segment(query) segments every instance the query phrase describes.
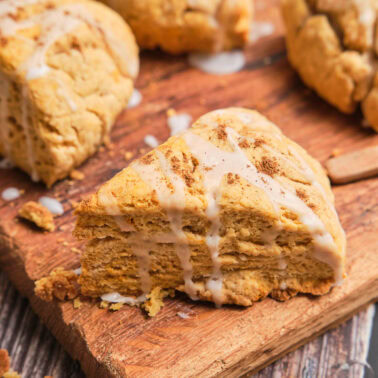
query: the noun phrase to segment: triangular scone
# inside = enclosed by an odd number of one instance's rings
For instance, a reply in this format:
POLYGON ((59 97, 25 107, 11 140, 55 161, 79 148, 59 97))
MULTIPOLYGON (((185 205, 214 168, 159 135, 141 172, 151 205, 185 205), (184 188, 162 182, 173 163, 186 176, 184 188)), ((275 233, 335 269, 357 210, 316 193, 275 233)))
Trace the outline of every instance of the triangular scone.
POLYGON ((327 293, 334 284, 340 281, 344 273, 345 237, 333 205, 333 197, 328 180, 319 163, 312 158, 300 147, 282 134, 278 128, 257 112, 239 108, 231 108, 212 112, 201 117, 191 129, 178 136, 171 137, 168 141, 134 162, 101 187, 89 200, 82 202, 76 212, 78 218, 75 234, 82 239, 89 239, 82 261, 82 274, 80 278, 83 293, 90 296, 101 296, 108 293, 120 293, 104 297, 133 303, 132 296, 141 299, 155 287, 177 289, 185 292, 194 299, 199 298, 220 303, 232 303, 247 306, 269 294, 278 299, 285 299, 300 292, 318 295, 327 293))
POLYGON ((94 153, 104 140, 119 113, 125 108, 133 90, 133 82, 139 70, 138 48, 131 31, 121 17, 101 3, 87 0, 2 0, 0 4, 0 155, 29 174, 34 181, 43 181, 49 186, 68 175, 73 169, 94 153))

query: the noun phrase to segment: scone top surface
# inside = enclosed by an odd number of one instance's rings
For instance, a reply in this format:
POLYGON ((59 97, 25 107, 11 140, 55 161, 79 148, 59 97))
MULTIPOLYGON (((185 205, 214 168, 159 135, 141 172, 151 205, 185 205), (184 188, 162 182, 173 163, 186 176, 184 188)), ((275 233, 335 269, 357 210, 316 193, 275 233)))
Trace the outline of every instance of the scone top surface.
POLYGON ((129 0, 101 0, 122 15, 131 27, 140 46, 147 49, 160 48, 168 52, 176 54, 191 51, 215 52, 244 46, 248 41, 248 36, 253 13, 253 0, 129 0))
POLYGON ((346 0, 340 1, 318 0, 282 0, 282 9, 287 31, 286 36, 289 60, 298 72, 305 83, 316 90, 318 94, 342 111, 348 113, 354 112, 360 104, 367 122, 378 131, 378 99, 377 60, 378 46, 376 42, 378 1, 374 0, 346 0))
POLYGON ((14 1, 7 0, 0 3, 0 77, 2 84, 0 91, 1 125, 0 154, 10 159, 13 163, 29 173, 36 180, 43 180, 49 185, 67 174, 95 151, 110 128, 119 112, 124 108, 131 93, 134 79, 139 70, 138 50, 132 33, 120 16, 100 3, 92 1, 55 0, 47 1, 18 0, 14 1))
POLYGON ((114 291, 137 295, 154 287, 168 285, 166 277, 178 267, 162 251, 166 249, 172 253, 172 245, 176 245, 174 251, 179 257, 179 274, 170 278, 176 282, 173 287, 185 290, 188 294, 217 302, 249 304, 277 288, 280 280, 270 270, 277 271, 277 263, 287 264, 279 259, 294 258, 300 270, 305 276, 289 279, 293 290, 321 294, 329 290, 331 284, 341 279, 343 274, 345 253, 345 237, 333 206, 333 197, 328 180, 319 164, 300 147, 284 136, 278 128, 257 112, 239 108, 229 108, 208 113, 197 120, 191 129, 178 136, 173 136, 165 143, 133 163, 101 187, 99 191, 77 209, 78 220, 75 232, 78 237, 92 239, 82 261, 83 267, 82 285, 89 295, 94 295, 114 291), (139 273, 142 283, 138 289, 133 282, 130 287, 105 282, 109 275, 116 274, 120 277, 123 267, 112 265, 111 259, 127 255, 125 248, 117 246, 118 241, 131 245, 132 254, 138 256, 139 273), (313 279, 305 271, 318 264, 320 277, 313 279), (307 268, 305 261, 299 261, 305 255, 312 259, 307 268), (160 272, 159 260, 166 267, 160 272), (103 272, 101 265, 110 264, 103 272), (98 256, 103 253, 104 259, 98 256))

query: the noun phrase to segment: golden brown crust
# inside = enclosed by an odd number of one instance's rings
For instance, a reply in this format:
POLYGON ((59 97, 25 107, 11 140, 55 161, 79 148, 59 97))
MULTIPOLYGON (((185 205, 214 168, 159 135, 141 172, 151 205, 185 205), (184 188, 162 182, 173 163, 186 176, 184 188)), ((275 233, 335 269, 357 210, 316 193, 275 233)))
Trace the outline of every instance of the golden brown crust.
MULTIPOLYGON (((209 202, 203 177, 219 163, 224 164, 233 148, 228 136, 236 134, 234 141, 240 150, 234 166, 220 176, 218 204, 220 225, 219 259, 223 280, 223 303, 247 306, 269 295, 283 300, 297 292, 319 295, 327 293, 335 282, 337 266, 343 271, 345 256, 345 237, 333 208, 333 195, 327 178, 321 166, 300 147, 284 136, 278 128, 257 112, 239 108, 229 108, 208 113, 197 120, 191 130, 181 136, 175 136, 132 164, 102 186, 96 194, 80 204, 76 211, 78 216, 75 235, 82 239, 89 239, 82 261, 83 273, 80 278, 83 293, 92 297, 115 291, 127 296, 139 296, 141 292, 139 261, 134 251, 134 238, 144 237, 148 242, 149 273, 153 288, 186 290, 183 281, 183 270, 174 241, 159 237, 172 235, 172 214, 170 208, 161 202, 180 188, 172 181, 174 177, 182 183, 185 196, 182 201, 181 225, 190 249, 190 258, 197 297, 214 302, 214 294, 207 284, 213 270, 213 262, 209 251, 207 236, 212 226, 207 210, 209 202), (282 189, 289 188, 306 207, 307 214, 315 214, 335 244, 327 253, 328 263, 313 254, 315 247, 314 236, 293 209, 274 205, 269 194, 269 180, 278 183, 282 189), (205 151, 211 151, 204 164, 186 140, 188 135, 201 137, 197 143, 205 143, 205 151), (256 174, 268 187, 253 185, 253 179, 247 180, 248 171, 238 169, 244 164, 251 169, 256 168, 256 174), (214 161, 216 153, 223 155, 214 161), (165 189, 164 198, 158 193, 165 189), (243 155, 249 162, 243 164, 243 155), (172 173, 167 175, 167 165, 172 173), (147 168, 149 175, 143 173, 147 168), (158 180, 150 178, 155 175, 158 180)), ((289 193, 276 193, 284 202, 289 193)))
POLYGON ((376 20, 378 5, 376 1, 370 0, 355 1, 351 0, 343 1, 311 0, 282 0, 282 11, 287 30, 286 38, 289 60, 306 84, 317 91, 317 93, 343 112, 352 114, 361 103, 365 118, 372 127, 378 130, 377 99, 377 82, 374 78, 376 69, 376 56, 377 50, 374 44, 376 31, 376 20))
POLYGON ((0 155, 7 157, 16 165, 28 173, 36 180, 43 180, 49 187, 56 181, 65 177, 75 168, 96 151, 108 133, 117 116, 126 105, 133 88, 133 81, 138 72, 138 49, 131 31, 120 16, 100 3, 92 1, 54 0, 12 7, 13 1, 5 0, 5 6, 10 6, 11 14, 3 14, 0 19, 11 26, 1 31, 3 44, 0 50, 0 79, 2 83, 0 90, 1 124, 0 137, 0 155))
POLYGON ((189 51, 215 52, 244 46, 248 41, 248 37, 253 11, 253 2, 249 0, 138 0, 101 0, 106 4, 110 6, 124 17, 134 32, 138 43, 142 48, 153 49, 158 47, 170 53, 177 54, 189 51))
POLYGON ((0 349, 0 377, 2 377, 5 373, 9 371, 10 367, 10 360, 8 352, 6 349, 0 349))
POLYGON ((47 231, 54 231, 55 227, 54 221, 53 219, 53 215, 47 208, 42 205, 38 203, 33 201, 28 201, 30 202, 25 203, 18 212, 18 215, 22 218, 26 219, 30 221, 39 227, 47 231))

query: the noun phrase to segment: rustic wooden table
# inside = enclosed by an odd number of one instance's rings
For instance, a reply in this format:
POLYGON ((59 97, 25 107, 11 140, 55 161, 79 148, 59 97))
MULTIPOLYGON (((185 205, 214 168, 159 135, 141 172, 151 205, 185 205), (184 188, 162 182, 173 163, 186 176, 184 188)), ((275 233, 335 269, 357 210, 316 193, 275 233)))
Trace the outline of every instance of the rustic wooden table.
MULTIPOLYGON (((355 378, 360 377, 373 378, 375 373, 372 369, 365 367, 366 361, 378 372, 377 368, 378 362, 378 310, 374 320, 375 309, 378 305, 371 305, 348 321, 337 328, 327 333, 288 355, 261 371, 256 377, 315 377, 346 377, 355 378)), ((78 363, 72 360, 33 312, 26 299, 22 298, 9 282, 5 274, 0 271, 0 347, 8 350, 12 360, 12 368, 22 374, 23 377, 43 377, 47 375, 52 375, 56 378, 63 377, 78 378, 84 376, 78 363)))

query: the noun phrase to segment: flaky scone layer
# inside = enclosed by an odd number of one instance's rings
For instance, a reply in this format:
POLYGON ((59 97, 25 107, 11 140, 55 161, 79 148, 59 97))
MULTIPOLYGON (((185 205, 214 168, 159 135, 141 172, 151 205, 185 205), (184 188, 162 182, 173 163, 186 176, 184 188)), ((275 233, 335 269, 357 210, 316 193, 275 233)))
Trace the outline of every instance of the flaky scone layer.
POLYGON ((191 51, 215 52, 244 46, 247 42, 253 11, 253 0, 199 0, 195 1, 185 0, 101 0, 121 14, 129 24, 135 34, 139 46, 147 49, 160 48, 168 52, 176 54, 191 51))
POLYGON ((133 88, 133 79, 137 76, 139 64, 137 47, 132 33, 120 16, 102 4, 93 1, 53 0, 45 1, 5 0, 0 3, 0 33, 1 37, 0 62, 0 154, 31 175, 34 180, 42 180, 49 186, 68 175, 70 171, 95 152, 109 131, 117 116, 126 105, 133 88))
POLYGON ((357 0, 335 1, 313 0, 282 0, 282 12, 287 31, 286 40, 289 60, 306 84, 317 91, 317 93, 344 113, 352 113, 360 106, 368 124, 378 131, 378 82, 376 69, 378 48, 376 36, 378 32, 377 19, 378 4, 377 0, 357 0))
POLYGON ((84 293, 93 296, 114 292, 127 296, 141 296, 155 287, 183 290, 192 297, 223 303, 247 305, 270 294, 277 299, 286 299, 298 293, 325 294, 344 275, 345 237, 333 205, 333 197, 328 180, 321 166, 300 147, 284 136, 278 128, 257 112, 239 108, 230 108, 211 112, 201 117, 190 130, 169 140, 129 166, 103 185, 95 195, 80 204, 76 212, 78 216, 75 235, 88 241, 82 261, 81 285, 84 293))

